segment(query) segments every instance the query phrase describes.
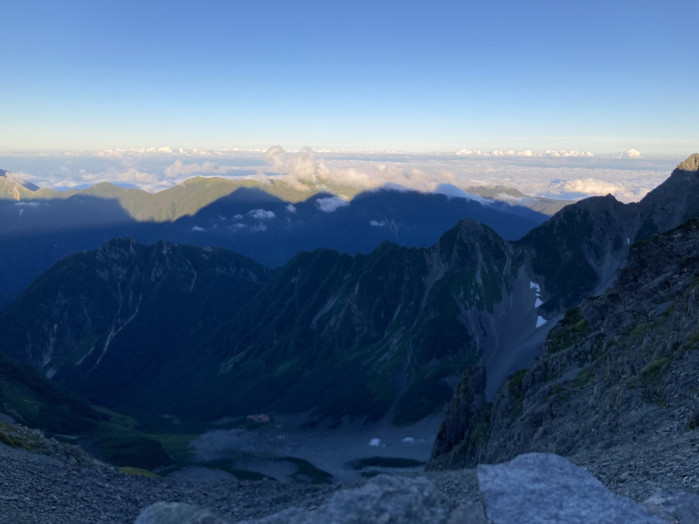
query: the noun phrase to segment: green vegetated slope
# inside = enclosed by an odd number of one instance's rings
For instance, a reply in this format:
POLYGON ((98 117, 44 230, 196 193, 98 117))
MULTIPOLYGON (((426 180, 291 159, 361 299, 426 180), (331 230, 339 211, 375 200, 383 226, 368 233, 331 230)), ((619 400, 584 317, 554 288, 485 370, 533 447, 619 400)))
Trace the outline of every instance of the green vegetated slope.
MULTIPOLYGON (((81 442, 98 457, 115 465, 149 468, 171 464, 172 460, 164 450, 160 441, 141 432, 136 421, 122 415, 94 406, 56 382, 47 379, 35 369, 14 359, 0 351, 0 411, 18 423, 55 435, 71 438, 71 442, 81 442)), ((35 433, 26 431, 6 422, 0 424, 0 442, 15 447, 33 450, 48 454, 53 453, 52 446, 46 446, 47 441, 35 433)))
MULTIPOLYGON (((155 193, 133 188, 126 188, 105 182, 80 190, 58 191, 42 188, 0 175, 0 199, 29 202, 39 200, 64 200, 77 196, 84 196, 117 201, 123 210, 132 218, 138 221, 163 222, 170 222, 182 217, 195 215, 198 211, 219 199, 229 195, 241 188, 260 188, 269 194, 285 201, 294 203, 304 200, 326 188, 296 187, 279 180, 272 180, 265 182, 250 179, 236 180, 217 177, 195 177, 175 186, 155 193)), ((351 197, 360 192, 358 188, 343 188, 341 194, 351 197)))
POLYGON ((474 367, 465 376, 452 403, 435 446, 432 467, 460 467, 508 460, 520 453, 531 451, 551 451, 565 455, 581 450, 645 441, 661 430, 672 433, 691 431, 699 426, 699 411, 696 401, 699 358, 699 220, 695 218, 675 229, 632 246, 626 266, 613 286, 603 294, 589 299, 567 313, 563 321, 551 331, 540 356, 529 369, 516 374, 500 388, 492 403, 487 403, 482 394, 482 370, 474 367))
POLYGON ((36 427, 40 426, 49 431, 57 433, 88 433, 94 431, 102 417, 90 404, 59 384, 48 380, 35 369, 10 357, 0 351, 0 409, 29 426, 36 427))

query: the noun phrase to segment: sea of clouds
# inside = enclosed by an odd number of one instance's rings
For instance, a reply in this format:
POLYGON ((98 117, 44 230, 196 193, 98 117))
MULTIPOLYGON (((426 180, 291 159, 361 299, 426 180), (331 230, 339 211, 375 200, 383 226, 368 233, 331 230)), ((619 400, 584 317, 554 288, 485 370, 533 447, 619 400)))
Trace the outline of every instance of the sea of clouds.
POLYGON ((571 151, 474 151, 465 149, 454 153, 417 154, 364 152, 360 153, 315 152, 310 149, 287 151, 278 145, 264 151, 226 150, 208 151, 164 148, 36 155, 0 155, 0 167, 39 186, 57 189, 82 188, 104 182, 156 192, 173 186, 195 176, 256 180, 263 184, 276 179, 283 180, 290 186, 301 191, 330 189, 339 196, 322 201, 321 205, 336 208, 348 203, 342 188, 368 190, 384 187, 400 188, 431 192, 447 192, 452 196, 467 196, 468 188, 475 186, 500 186, 516 189, 527 195, 563 199, 579 199, 589 196, 611 194, 623 202, 637 201, 668 177, 673 168, 684 159, 646 158, 636 149, 613 155, 597 156, 589 152, 571 151))

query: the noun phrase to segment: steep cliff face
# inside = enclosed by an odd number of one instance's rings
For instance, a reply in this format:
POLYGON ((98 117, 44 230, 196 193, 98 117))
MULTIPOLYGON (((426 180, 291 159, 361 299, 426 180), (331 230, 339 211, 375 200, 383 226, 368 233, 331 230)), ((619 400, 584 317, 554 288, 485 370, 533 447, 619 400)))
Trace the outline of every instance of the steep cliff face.
POLYGON ((691 218, 699 216, 699 202, 695 197, 699 192, 699 154, 694 154, 678 165, 669 178, 638 203, 622 204, 611 196, 589 198, 567 206, 542 225, 532 230, 515 244, 524 254, 530 270, 541 282, 544 293, 543 311, 553 316, 575 306, 586 297, 601 293, 613 283, 617 273, 625 264, 630 245, 636 241, 647 239, 658 233, 674 228, 691 218))
POLYGON ((609 195, 605 197, 593 197, 568 206, 541 226, 531 231, 517 244, 525 253, 532 272, 540 278, 545 292, 545 299, 541 309, 551 314, 559 313, 577 304, 584 298, 605 289, 613 280, 617 271, 626 259, 629 247, 639 228, 640 217, 638 205, 624 205, 609 195))
POLYGON ((674 433, 685 432, 699 427, 699 393, 696 388, 699 362, 699 219, 693 219, 674 230, 632 246, 628 262, 614 285, 604 294, 583 302, 580 307, 570 310, 562 322, 551 331, 542 354, 528 370, 517 373, 499 389, 492 403, 486 405, 474 384, 479 384, 477 370, 467 373, 460 388, 465 394, 455 397, 434 451, 432 467, 467 466, 482 462, 500 462, 525 451, 553 451, 560 454, 569 454, 584 449, 649 439, 657 432, 674 433))
POLYGON ((694 217, 699 216, 699 201, 696 197, 699 192, 699 154, 693 154, 677 166, 669 178, 645 197, 639 204, 641 219, 636 240, 642 240, 647 239, 660 232, 666 231, 694 217))

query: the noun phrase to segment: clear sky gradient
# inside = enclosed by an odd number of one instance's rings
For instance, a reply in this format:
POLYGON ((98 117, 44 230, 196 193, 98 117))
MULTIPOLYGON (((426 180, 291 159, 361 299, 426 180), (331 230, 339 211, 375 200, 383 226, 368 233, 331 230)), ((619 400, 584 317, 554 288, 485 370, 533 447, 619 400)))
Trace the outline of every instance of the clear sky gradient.
POLYGON ((141 147, 265 148, 276 143, 290 149, 308 146, 317 149, 352 150, 455 151, 461 149, 573 149, 605 153, 634 148, 645 154, 684 156, 699 149, 699 41, 696 36, 699 3, 695 0, 575 1, 304 1, 53 1, 11 0, 0 3, 0 71, 0 151, 46 151, 141 147))

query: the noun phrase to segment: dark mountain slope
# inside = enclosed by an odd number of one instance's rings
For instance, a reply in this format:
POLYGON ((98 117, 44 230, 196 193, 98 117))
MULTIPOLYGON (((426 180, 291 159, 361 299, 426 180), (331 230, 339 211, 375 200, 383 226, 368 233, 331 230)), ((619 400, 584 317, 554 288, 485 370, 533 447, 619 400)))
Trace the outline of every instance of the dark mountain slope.
POLYGON ((71 256, 44 274, 11 306, 0 313, 0 342, 14 354, 95 401, 111 407, 212 417, 261 410, 304 411, 316 408, 319 416, 337 418, 347 415, 378 417, 394 406, 396 421, 416 420, 439 408, 452 392, 449 384, 465 366, 514 337, 505 336, 516 315, 525 332, 536 331, 534 296, 526 277, 513 273, 513 251, 491 228, 464 220, 430 249, 409 249, 386 243, 370 254, 352 257, 328 250, 299 254, 260 289, 269 272, 232 253, 159 243, 150 248, 127 240, 114 241, 95 252, 71 256))
POLYGON ((27 362, 94 401, 108 400, 118 391, 128 392, 134 384, 151 383, 154 374, 168 365, 182 364, 187 372, 186 360, 196 361, 195 349, 208 332, 225 318, 238 312, 271 274, 268 270, 248 259, 224 250, 174 246, 166 242, 145 246, 128 239, 118 239, 93 252, 76 254, 57 264, 35 281, 12 307, 0 312, 0 340, 10 354, 27 362))
POLYGON ((467 373, 451 405, 436 444, 432 463, 434 467, 461 467, 483 462, 501 462, 525 451, 550 451, 565 455, 577 451, 633 442, 649 442, 659 433, 670 435, 693 430, 699 426, 699 401, 697 397, 697 371, 699 367, 699 219, 693 219, 674 230, 632 246, 627 264, 614 285, 604 294, 583 302, 580 307, 569 311, 564 320, 551 331, 545 345, 545 351, 527 371, 519 372, 501 387, 491 404, 484 402, 482 369, 474 367, 467 373))
POLYGON ((541 307, 550 317, 575 305, 588 296, 602 292, 614 281, 617 271, 624 266, 630 244, 676 227, 699 214, 699 154, 694 154, 677 166, 669 178, 638 203, 622 204, 610 196, 589 198, 567 206, 540 226, 533 229, 515 244, 523 250, 532 272, 541 283, 545 304, 541 307))
POLYGON ((647 239, 658 233, 669 230, 690 219, 699 215, 699 166, 699 154, 694 154, 678 165, 669 178, 651 192, 639 203, 641 219, 640 229, 637 234, 636 240, 642 240, 647 239))
POLYGON ((9 415, 20 422, 32 427, 39 427, 54 433, 82 433, 94 431, 102 417, 89 403, 72 393, 64 387, 43 377, 37 370, 12 358, 0 351, 0 411, 9 415))
POLYGON ((484 326, 477 321, 481 311, 491 311, 510 290, 511 248, 489 228, 466 220, 445 234, 438 245, 430 249, 408 249, 385 243, 369 255, 348 256, 325 250, 299 254, 273 278, 234 322, 221 328, 229 342, 218 350, 227 360, 220 369, 229 393, 220 408, 235 411, 256 407, 301 412, 316 407, 321 415, 335 417, 346 415, 382 416, 396 398, 419 395, 417 389, 434 390, 435 399, 424 399, 424 407, 413 414, 399 404, 398 419, 428 415, 451 391, 444 380, 480 355, 482 348, 495 336, 490 325, 484 326))
POLYGON ((544 220, 545 216, 522 207, 502 205, 486 205, 464 198, 452 198, 439 194, 426 194, 410 191, 381 190, 358 194, 353 200, 345 202, 330 194, 321 193, 292 206, 259 190, 243 188, 201 210, 194 217, 186 217, 164 227, 161 233, 173 241, 198 245, 218 245, 244 254, 269 266, 281 266, 299 251, 327 248, 350 254, 369 253, 382 242, 387 240, 407 247, 427 247, 437 242, 442 233, 462 219, 469 218, 486 224, 507 239, 517 239, 544 220))
POLYGON ((639 225, 638 206, 619 203, 612 195, 604 197, 592 197, 566 207, 542 225, 532 230, 518 242, 517 246, 523 250, 534 274, 539 277, 546 297, 542 309, 552 315, 577 304, 585 297, 605 289, 613 280, 618 269, 625 261, 631 240, 635 238, 639 225))

